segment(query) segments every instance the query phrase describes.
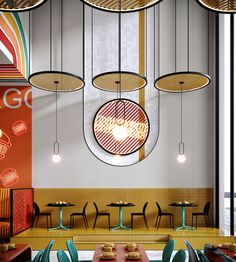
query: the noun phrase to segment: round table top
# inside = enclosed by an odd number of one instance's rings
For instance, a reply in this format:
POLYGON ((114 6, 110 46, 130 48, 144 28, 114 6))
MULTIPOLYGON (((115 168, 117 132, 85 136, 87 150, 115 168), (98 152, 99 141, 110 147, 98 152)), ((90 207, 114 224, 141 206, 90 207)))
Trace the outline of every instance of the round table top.
POLYGON ((66 207, 75 206, 75 204, 69 203, 61 203, 63 204, 55 203, 49 203, 45 206, 54 207, 66 207))
POLYGON ((178 203, 173 203, 169 204, 169 206, 184 207, 194 207, 199 205, 192 203, 186 203, 176 202, 178 203))
POLYGON ((114 203, 107 204, 107 206, 112 207, 131 207, 136 205, 132 203, 121 202, 123 203, 118 203, 114 202, 114 203))

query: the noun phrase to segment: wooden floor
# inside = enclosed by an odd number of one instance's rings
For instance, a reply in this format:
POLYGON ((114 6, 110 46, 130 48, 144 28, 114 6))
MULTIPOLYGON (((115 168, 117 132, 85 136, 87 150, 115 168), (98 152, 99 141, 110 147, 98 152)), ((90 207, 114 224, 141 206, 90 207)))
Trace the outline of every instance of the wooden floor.
POLYGON ((205 243, 215 243, 234 242, 234 237, 226 234, 220 230, 215 228, 211 229, 211 228, 202 227, 192 231, 187 230, 179 231, 167 228, 159 228, 158 230, 154 228, 148 229, 134 229, 130 231, 119 230, 97 229, 94 230, 90 229, 87 230, 83 229, 74 229, 67 231, 62 230, 48 231, 44 228, 37 228, 29 229, 11 238, 11 242, 15 243, 30 244, 33 250, 37 250, 44 249, 46 245, 51 239, 55 239, 55 244, 53 246, 53 250, 66 249, 65 243, 67 239, 73 239, 76 245, 79 250, 94 250, 97 243, 112 242, 119 243, 131 242, 142 243, 147 250, 162 250, 165 244, 166 238, 169 235, 175 242, 175 249, 185 249, 184 240, 189 240, 195 248, 202 249, 205 243))

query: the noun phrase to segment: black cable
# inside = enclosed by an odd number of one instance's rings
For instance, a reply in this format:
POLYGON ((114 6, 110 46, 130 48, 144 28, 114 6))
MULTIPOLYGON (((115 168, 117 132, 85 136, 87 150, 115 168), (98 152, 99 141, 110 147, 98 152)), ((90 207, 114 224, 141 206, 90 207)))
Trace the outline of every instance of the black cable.
POLYGON ((94 42, 93 44, 94 38, 93 40, 94 26, 94 12, 92 7, 91 9, 91 79, 93 79, 93 68, 94 64, 93 57, 94 55, 93 50, 93 46, 94 42))
POLYGON ((63 0, 61 0, 61 72, 63 72, 63 0))
POLYGON ((174 5, 175 12, 174 16, 175 24, 175 72, 177 72, 177 7, 176 0, 175 0, 174 5))
MULTIPOLYGON (((121 12, 119 12, 118 17, 118 63, 119 79, 119 99, 121 99, 121 40, 122 42, 121 36, 122 38, 121 33, 121 12)), ((121 0, 119 2, 119 7, 121 11, 121 0)))
POLYGON ((145 61, 145 74, 148 79, 147 75, 148 73, 147 63, 148 59, 147 60, 148 56, 148 51, 147 47, 148 41, 148 23, 147 16, 148 12, 146 8, 145 11, 145 32, 146 30, 145 35, 145 56, 146 54, 145 61))
POLYGON ((31 73, 31 68, 30 70, 31 66, 31 11, 29 11, 29 59, 28 57, 29 61, 29 64, 28 62, 29 67, 28 72, 28 77, 31 73))
POLYGON ((187 71, 189 71, 189 66, 190 68, 189 64, 190 64, 189 58, 190 60, 190 53, 189 55, 190 51, 190 24, 189 26, 190 20, 189 22, 190 18, 189 20, 190 13, 190 9, 189 0, 187 0, 187 10, 188 8, 187 17, 187 71))
POLYGON ((52 71, 52 0, 50 0, 50 27, 49 31, 50 39, 50 51, 49 49, 50 53, 50 57, 49 55, 50 59, 50 71, 52 71))

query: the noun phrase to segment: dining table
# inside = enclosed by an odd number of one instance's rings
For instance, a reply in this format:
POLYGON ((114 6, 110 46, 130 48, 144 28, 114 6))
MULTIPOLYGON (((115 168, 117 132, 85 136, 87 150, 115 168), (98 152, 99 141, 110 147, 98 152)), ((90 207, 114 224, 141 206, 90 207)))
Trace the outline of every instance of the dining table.
POLYGON ((16 244, 16 245, 14 249, 10 249, 4 252, 0 252, 0 261, 3 262, 18 262, 27 261, 31 261, 31 255, 32 253, 31 246, 26 244, 16 244))
POLYGON ((113 203, 107 204, 108 207, 118 207, 119 209, 119 221, 117 226, 113 227, 112 226, 112 230, 122 229, 126 230, 130 230, 130 228, 126 226, 123 225, 123 210, 121 210, 125 207, 132 207, 136 205, 134 203, 122 202, 115 202, 113 203))
POLYGON ((184 229, 191 230, 195 230, 194 228, 185 224, 185 208, 195 207, 198 206, 197 204, 193 203, 179 202, 175 202, 177 203, 173 203, 169 204, 169 206, 176 207, 180 207, 181 209, 181 225, 175 228, 175 230, 180 230, 184 229))
POLYGON ((70 227, 66 226, 63 225, 63 208, 66 207, 70 207, 75 206, 75 204, 63 202, 61 203, 54 202, 56 203, 49 203, 45 206, 51 207, 55 207, 59 208, 59 225, 55 227, 51 228, 49 228, 49 231, 54 230, 61 229, 66 230, 70 230, 70 227))
MULTIPOLYGON (((113 259, 109 259, 110 262, 115 262, 113 261, 120 262, 125 262, 129 261, 129 259, 127 256, 128 252, 128 251, 125 244, 115 244, 115 247, 114 247, 112 252, 115 253, 115 258, 113 259)), ((136 258, 136 261, 149 262, 149 259, 147 255, 143 245, 139 244, 138 243, 136 251, 134 252, 139 252, 141 256, 141 258, 137 260, 136 258)), ((102 261, 103 245, 97 245, 94 254, 92 261, 93 262, 100 262, 102 261)), ((135 259, 131 259, 130 260, 134 260, 135 259)))

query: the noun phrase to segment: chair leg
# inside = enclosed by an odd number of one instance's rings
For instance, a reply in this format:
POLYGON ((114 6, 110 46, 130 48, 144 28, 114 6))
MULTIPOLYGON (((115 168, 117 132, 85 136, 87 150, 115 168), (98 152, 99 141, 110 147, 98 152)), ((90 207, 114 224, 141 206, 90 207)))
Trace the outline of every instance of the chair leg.
POLYGON ((50 226, 52 229, 52 217, 50 213, 50 226))
POLYGON ((133 229, 133 215, 131 215, 131 229, 133 229))
POLYGON ((96 215, 93 227, 93 230, 95 228, 97 219, 98 216, 96 215))
POLYGON ((197 220, 198 216, 196 216, 196 223, 195 226, 197 230, 197 220))
POLYGON ((37 227, 38 221, 39 220, 39 216, 37 216, 35 227, 37 227))
POLYGON ((155 224, 155 229, 157 226, 158 221, 159 215, 158 213, 155 224))
POLYGON ((193 226, 193 214, 192 216, 192 228, 193 226))
POLYGON ((211 227, 212 228, 213 228, 213 224, 209 215, 206 217, 208 217, 209 223, 211 227))
POLYGON ((87 230, 87 226, 85 216, 83 216, 83 219, 86 230, 87 230))
POLYGON ((86 215, 85 214, 86 225, 87 223, 87 228, 89 228, 88 220, 86 215))
POLYGON ((208 222, 205 215, 204 216, 205 221, 207 228, 208 226, 208 222))
POLYGON ((157 229, 159 229, 161 219, 161 215, 159 218, 157 229))
POLYGON ((48 225, 48 221, 49 217, 47 216, 46 215, 47 227, 47 231, 49 229, 48 225))
POLYGON ((170 229, 172 226, 171 219, 172 221, 171 216, 171 214, 169 217, 170 225, 170 229))
POLYGON ((70 228, 72 229, 73 228, 72 219, 72 214, 70 217, 70 228))
POLYGON ((172 217, 172 222, 173 228, 174 230, 174 214, 172 217))
POLYGON ((108 220, 109 232, 111 228, 110 223, 110 215, 108 215, 108 220))
POLYGON ((145 215, 143 216, 145 224, 147 229, 149 229, 146 217, 145 215))

